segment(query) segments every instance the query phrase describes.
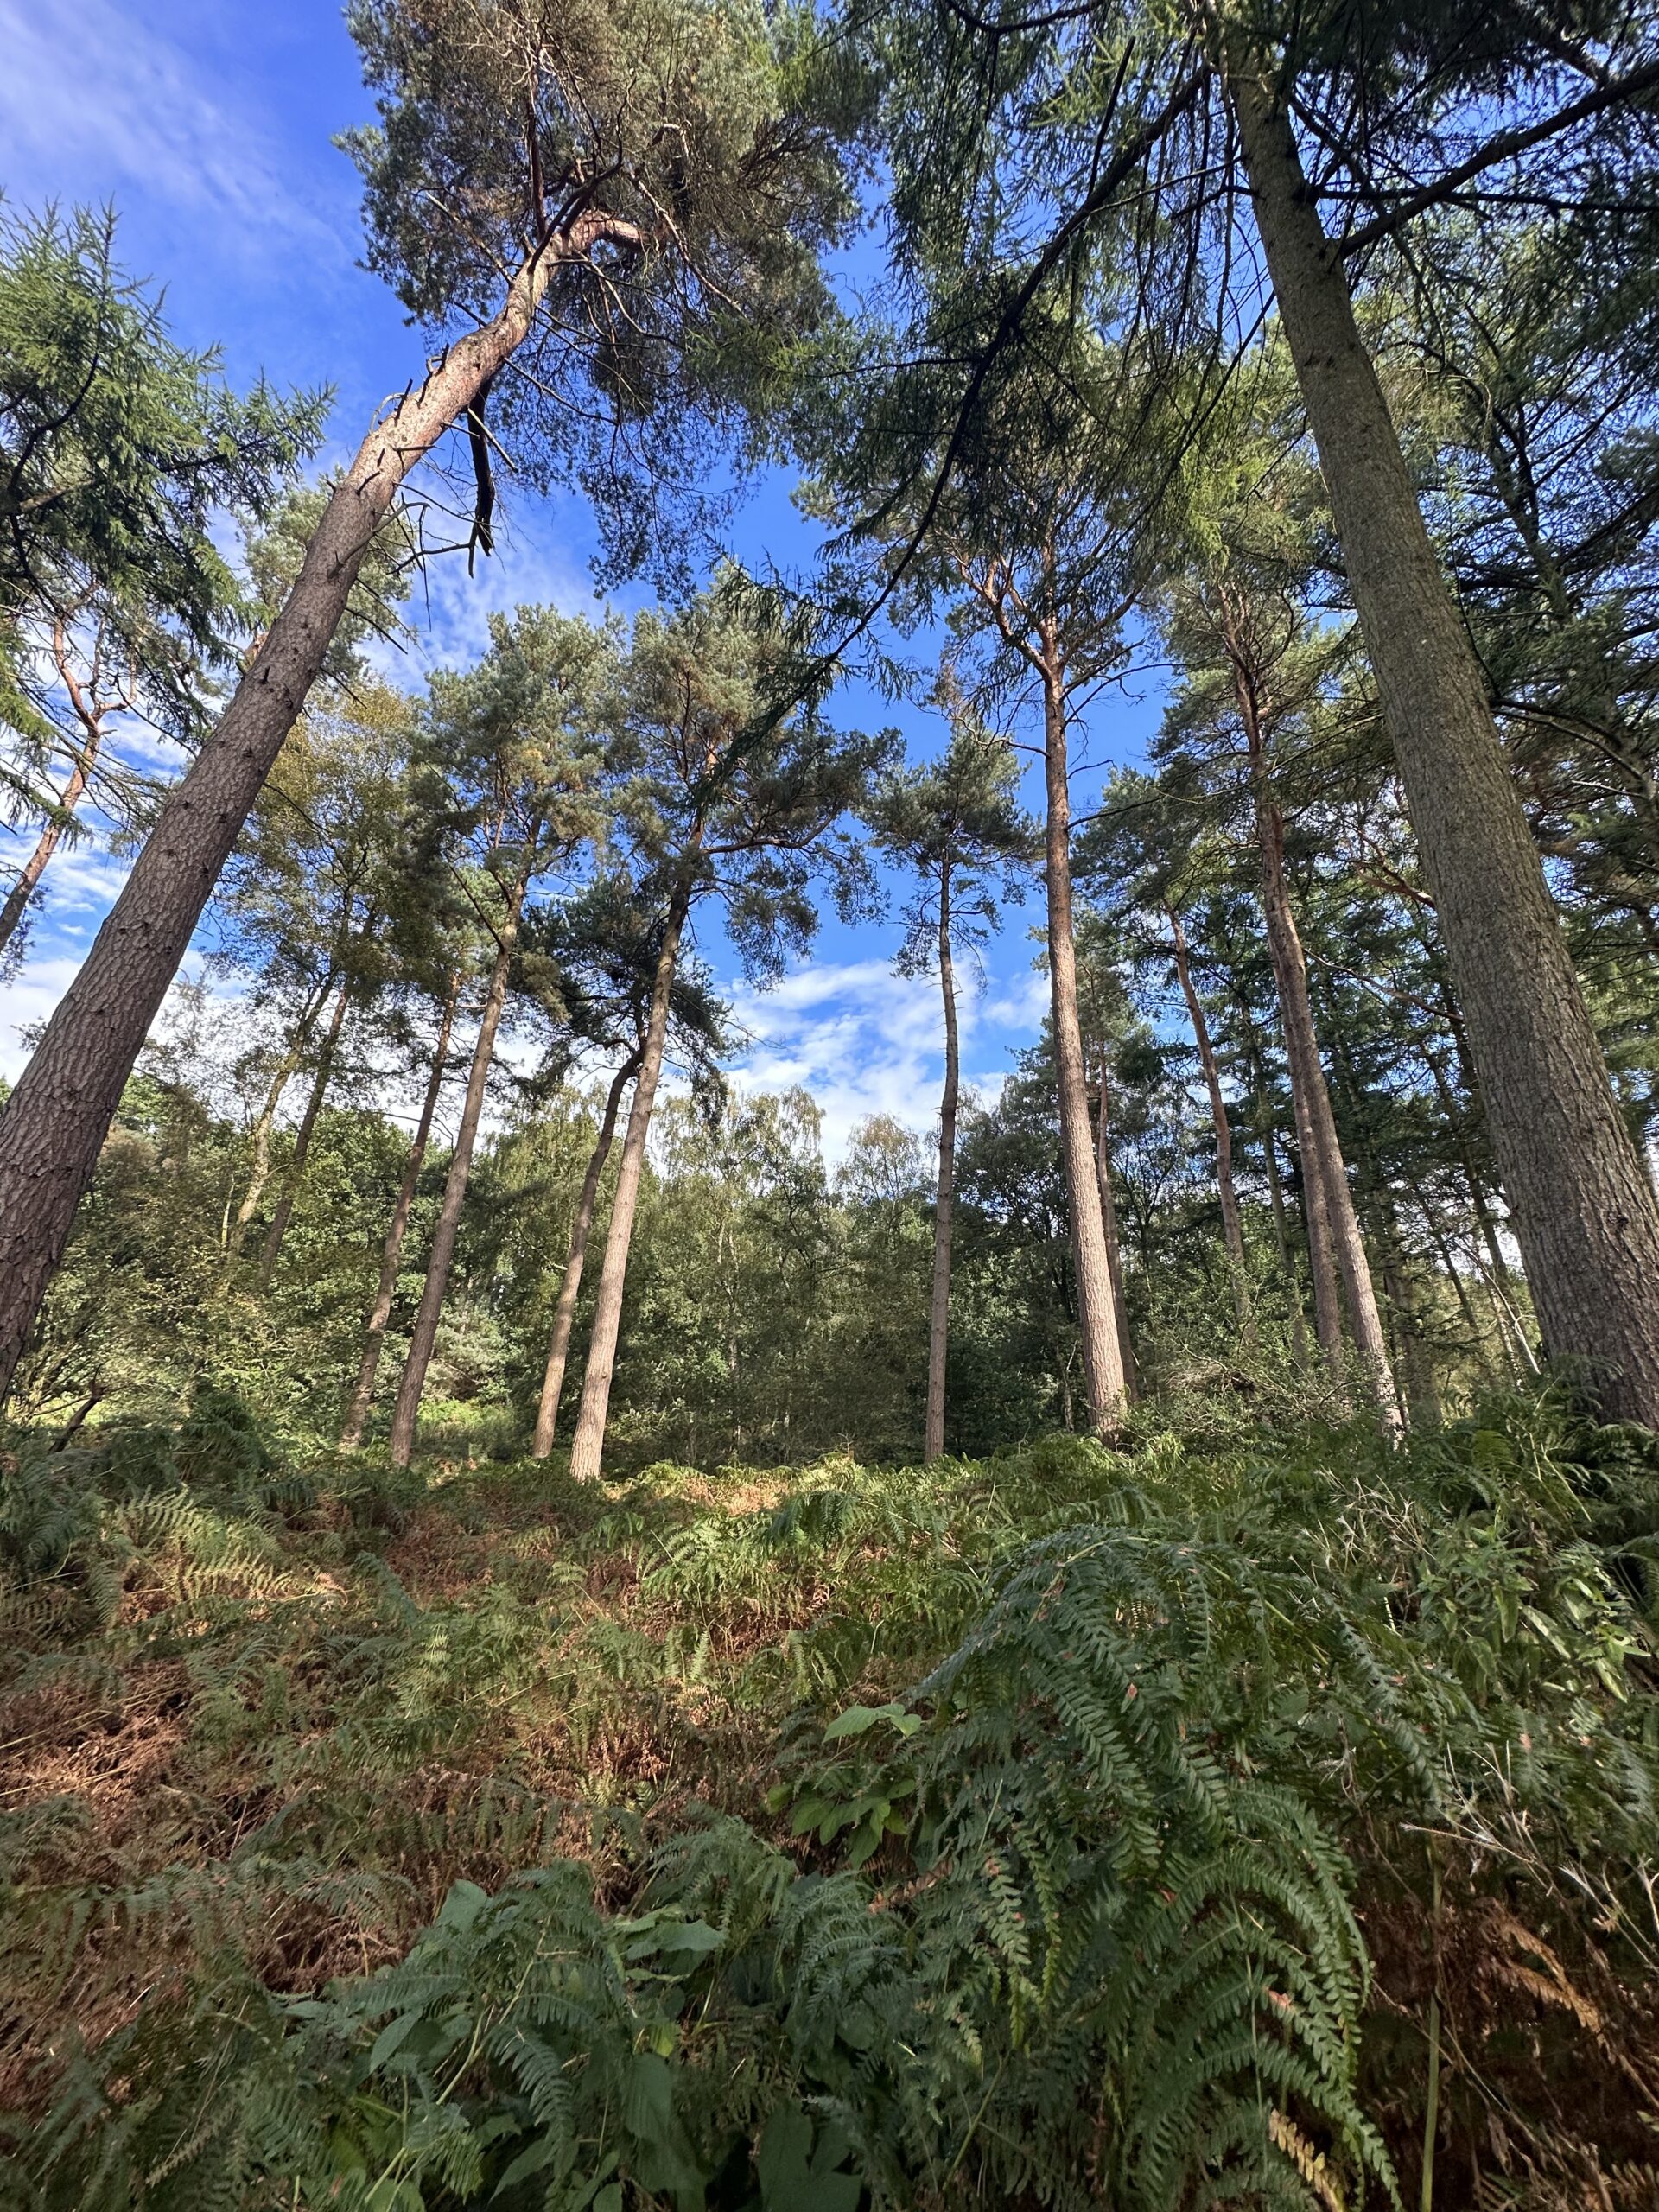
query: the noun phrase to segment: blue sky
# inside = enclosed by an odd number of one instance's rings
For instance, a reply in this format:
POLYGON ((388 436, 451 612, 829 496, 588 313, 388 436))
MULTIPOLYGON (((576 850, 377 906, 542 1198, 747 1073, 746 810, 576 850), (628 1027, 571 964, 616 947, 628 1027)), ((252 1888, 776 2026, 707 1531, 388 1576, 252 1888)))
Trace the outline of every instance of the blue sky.
MULTIPOLYGON (((0 0, 0 186, 14 206, 114 201, 125 265, 165 286, 171 322, 183 341, 220 346, 232 379, 334 388, 330 454, 352 450, 375 408, 420 367, 422 342, 387 288, 362 269, 356 176, 332 135, 372 113, 336 0, 0 0)), ((889 1112, 922 1129, 933 1121, 940 1074, 937 986, 892 975, 896 925, 849 931, 828 916, 812 963, 763 997, 743 989, 721 945, 705 947, 753 1039, 746 1077, 760 1085, 800 1083, 820 1101, 832 1154, 862 1114, 889 1112)), ((403 680, 417 683, 423 666, 465 659, 480 645, 489 610, 528 601, 592 609, 592 531, 579 501, 512 497, 497 556, 470 583, 458 558, 435 563, 418 609, 423 629, 403 680)), ((22 976, 0 989, 0 1074, 15 1075, 27 1052, 22 1033, 50 1011, 119 882, 120 867, 90 842, 55 862, 22 976)), ((1044 988, 1031 969, 1033 900, 987 950, 983 989, 964 1013, 964 1074, 985 1088, 996 1084, 1039 1024, 1044 988)), ((1106 696, 1076 756, 1075 810, 1087 810, 1104 762, 1137 759, 1156 717, 1156 702, 1106 696)), ((774 481, 734 521, 733 548, 746 563, 799 569, 810 559, 811 536, 774 481)), ((833 708, 848 721, 899 725, 917 758, 936 750, 944 732, 938 717, 893 705, 849 684, 833 708)))

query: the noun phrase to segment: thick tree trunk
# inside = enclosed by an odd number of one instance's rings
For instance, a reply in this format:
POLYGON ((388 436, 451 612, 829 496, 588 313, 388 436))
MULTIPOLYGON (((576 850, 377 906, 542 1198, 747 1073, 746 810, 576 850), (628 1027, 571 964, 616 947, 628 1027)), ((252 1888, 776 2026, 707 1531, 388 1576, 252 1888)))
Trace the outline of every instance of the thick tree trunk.
POLYGON ((1110 1100, 1106 1046, 1101 1043, 1094 1141, 1095 1162, 1109 1278, 1111 1284, 1127 1402, 1133 1403, 1140 1395, 1140 1376, 1129 1330, 1112 1176, 1110 1100))
POLYGON ((375 1300, 368 1317, 364 1350, 356 1382, 343 1421, 340 1443, 342 1451, 359 1448, 372 1402, 385 1330, 395 1294, 406 1231, 447 1070, 448 1046, 460 994, 461 978, 454 976, 444 1007, 425 1095, 406 1159, 404 1174, 384 1243, 380 1273, 375 1300))
POLYGON ((1659 1425, 1659 1208, 1621 1117, 1486 697, 1481 671, 1429 539, 1383 393, 1358 333, 1338 250, 1324 235, 1273 69, 1231 51, 1225 69, 1259 231, 1315 441, 1351 584, 1478 1076, 1497 1161, 1548 1352, 1582 1369, 1608 1414, 1659 1425))
POLYGON ((305 1169, 318 1117, 333 1076, 334 1061, 349 1001, 349 985, 342 982, 321 1046, 312 1085, 296 1137, 295 1147, 281 1198, 262 1244, 257 1278, 261 1289, 269 1288, 285 1236, 305 1169))
POLYGON ((1281 1000, 1314 1255, 1315 1304, 1320 1342, 1340 1379, 1340 1334, 1327 1273, 1322 1281, 1316 1234, 1329 1236, 1346 1295, 1350 1322, 1366 1384, 1385 1431, 1396 1436, 1404 1427, 1389 1363, 1385 1337, 1319 1056, 1307 987, 1306 961, 1287 893, 1282 819, 1270 791, 1254 702, 1242 677, 1238 691, 1251 762, 1263 907, 1271 958, 1281 1000))
POLYGON ((1217 1187, 1233 1301, 1241 1338, 1252 1339, 1254 1335, 1241 1217, 1233 1173, 1231 1131, 1208 1023, 1192 978, 1188 944, 1178 911, 1171 905, 1165 909, 1170 925, 1178 978, 1192 1025, 1206 1087, 1215 1136, 1217 1187))
POLYGON ((570 1463, 570 1473, 579 1480, 596 1480, 600 1474, 632 1227, 644 1165, 646 1141, 665 1049, 672 985, 687 910, 683 895, 672 906, 657 967, 639 1067, 625 1137, 602 1262, 570 1463))
POLYGON ((449 1281, 473 1157, 530 874, 535 838, 533 831, 527 843, 524 863, 511 894, 485 998, 462 1109, 432 1243, 424 1283, 395 1404, 389 1444, 391 1464, 405 1468, 412 1457, 420 1403, 449 1281))
POLYGON ((636 1051, 618 1068, 611 1082, 596 1141, 586 1169, 573 1220, 566 1263, 556 1302, 531 1450, 533 1459, 546 1459, 553 1444, 573 1322, 601 1178, 613 1143, 622 1093, 639 1071, 641 1054, 636 1051))
POLYGON ((944 1078, 940 1112, 924 1458, 930 1465, 944 1452, 957 1120, 959 1090, 959 1039, 951 944, 950 882, 948 868, 941 878, 938 944, 945 1046, 944 1078))
POLYGON ((319 671, 368 548, 404 480, 527 335, 554 267, 588 251, 615 226, 591 209, 537 251, 512 280, 499 315, 456 342, 371 432, 327 505, 290 592, 220 721, 172 792, 79 974, 59 1005, 0 1119, 0 1397, 3 1396, 67 1237, 124 1084, 239 831, 319 671))
POLYGON ((1064 688, 1056 640, 1045 636, 1046 880, 1052 1036, 1065 1175, 1077 1279, 1078 1313, 1091 1424, 1096 1433, 1109 1439, 1120 1427, 1126 1398, 1126 1383, 1091 1131, 1078 1008, 1070 855, 1070 809, 1064 688))

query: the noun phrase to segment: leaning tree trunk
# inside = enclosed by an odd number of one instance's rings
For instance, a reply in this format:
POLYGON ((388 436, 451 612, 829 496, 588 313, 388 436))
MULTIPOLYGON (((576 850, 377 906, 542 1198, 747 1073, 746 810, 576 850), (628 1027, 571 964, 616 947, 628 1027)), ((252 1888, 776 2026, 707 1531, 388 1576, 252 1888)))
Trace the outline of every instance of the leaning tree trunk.
POLYGON ((312 1085, 296 1137, 295 1147, 283 1193, 262 1245, 258 1269, 258 1284, 262 1290, 270 1287, 304 1173, 315 1129, 333 1075, 334 1060, 349 1000, 349 984, 342 982, 320 1051, 312 1085))
MULTIPOLYGON (((1251 766, 1265 923, 1281 1006, 1309 1210, 1310 1243, 1314 1242, 1316 1211, 1311 1199, 1317 1183, 1325 1226, 1341 1274, 1355 1344, 1369 1390, 1385 1432, 1397 1436, 1404 1428, 1389 1360, 1386 1339, 1320 1059, 1308 992, 1305 957, 1291 906, 1285 872, 1282 818, 1267 785, 1262 734, 1245 685, 1240 694, 1251 766)), ((1320 1288, 1318 1257, 1315 1261, 1316 1308, 1322 1345, 1340 1369, 1340 1334, 1332 1312, 1330 1283, 1320 1288)))
POLYGON ((124 1086, 243 824, 302 705, 345 611, 362 561, 403 482, 527 335, 554 268, 586 252, 614 226, 589 208, 533 254, 512 279, 499 314, 460 340, 372 430, 327 505, 290 592, 216 728, 174 789, 86 959, 57 1008, 0 1119, 0 1399, 3 1396, 66 1242, 124 1086))
POLYGON ((412 1456, 420 1403, 449 1281, 498 1029, 505 1004, 523 905, 528 888, 537 833, 533 828, 526 839, 524 861, 511 893, 486 994, 461 1113, 430 1250, 424 1283, 395 1404, 389 1443, 391 1464, 406 1468, 412 1456))
POLYGON ((936 1461, 944 1452, 955 1170, 956 1128, 959 1091, 959 1039, 951 942, 950 884, 948 868, 941 879, 938 946, 945 1045, 944 1078, 940 1110, 924 1456, 925 1464, 936 1461))
POLYGON ((1350 582, 1480 1082, 1494 1152, 1548 1352, 1584 1370, 1607 1414, 1659 1425, 1659 1206, 1625 1128, 1506 761, 1477 660, 1427 531, 1382 390, 1358 333, 1338 246, 1325 237, 1274 70, 1233 50, 1224 57, 1229 91, 1267 263, 1316 444, 1350 582))
POLYGON ((1116 1321, 1119 1351, 1123 1369, 1126 1400, 1131 1403, 1140 1395, 1140 1377, 1129 1329, 1112 1178, 1110 1104, 1106 1045, 1102 1040, 1094 1147, 1096 1173, 1109 1270, 1116 1321))
POLYGON ((1077 1280, 1078 1312, 1091 1424, 1096 1433, 1109 1438, 1119 1429, 1125 1404, 1126 1383, 1091 1133, 1078 1006, 1071 873, 1069 789, 1064 688, 1056 640, 1045 635, 1046 887, 1052 1031, 1064 1167, 1077 1280))
POLYGON ((405 1235, 447 1069, 448 1046, 461 983, 459 972, 451 980, 422 1108, 406 1158, 404 1174, 384 1243, 379 1281, 366 1325, 365 1346, 355 1385, 344 1417, 340 1440, 341 1450, 354 1450, 360 1445, 373 1393, 385 1333, 395 1294, 405 1235))
POLYGON ((1177 975, 1192 1026, 1206 1087, 1214 1129, 1217 1186, 1232 1296, 1240 1337, 1249 1340, 1254 1335, 1241 1217, 1233 1173, 1231 1131, 1207 1020, 1192 978, 1187 939, 1178 912, 1172 904, 1164 909, 1171 927, 1177 975))
POLYGON ((580 1191, 573 1220, 567 1258, 557 1300, 531 1454, 536 1459, 546 1459, 553 1444, 574 1318, 601 1178, 613 1143, 622 1093, 639 1071, 641 1053, 637 1050, 617 1069, 608 1090, 601 1122, 580 1191))
POLYGON ((671 906, 655 974, 646 1027, 603 1254, 576 1426, 572 1442, 569 1472, 579 1480, 597 1480, 601 1470, 628 1258, 650 1123, 665 1051, 671 991, 689 899, 683 892, 671 906))

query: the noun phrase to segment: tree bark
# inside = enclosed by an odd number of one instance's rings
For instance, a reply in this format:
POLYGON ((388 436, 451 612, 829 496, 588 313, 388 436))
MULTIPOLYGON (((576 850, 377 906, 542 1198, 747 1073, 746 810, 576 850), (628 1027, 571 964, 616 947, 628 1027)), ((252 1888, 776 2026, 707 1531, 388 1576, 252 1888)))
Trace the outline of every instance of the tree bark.
POLYGON ((1208 1095, 1215 1136, 1217 1187, 1235 1312, 1241 1339, 1252 1340, 1254 1334, 1241 1218, 1233 1173, 1231 1131, 1207 1020, 1192 978, 1188 944, 1179 915, 1174 906, 1166 906, 1178 978, 1192 1025, 1208 1095))
POLYGON ((553 269, 623 228, 597 210, 587 209, 533 254, 512 279, 499 314, 456 342, 370 433, 327 504, 289 594, 215 729, 171 793, 118 898, 0 1116, 0 1397, 3 1397, 67 1238, 124 1084, 230 851, 319 671, 371 542, 404 481, 529 333, 553 269))
POLYGON ((1139 1395, 1141 1388, 1139 1372, 1129 1330, 1112 1177, 1110 1101, 1106 1046, 1102 1040, 1094 1141, 1095 1163, 1109 1272, 1113 1294, 1120 1357, 1122 1364, 1126 1400, 1132 1404, 1139 1395))
POLYGON ((520 918, 531 871, 536 833, 532 830, 526 842, 524 860, 509 899, 486 994, 461 1113, 431 1247, 425 1279, 394 1408, 388 1450, 391 1465, 406 1468, 412 1456, 420 1403, 449 1281, 473 1155, 483 1109, 494 1046, 505 998, 520 918))
POLYGON ((1293 1257, 1281 1173, 1278 1160, 1275 1127, 1264 1067, 1248 1001, 1240 990, 1233 995, 1243 1027, 1247 1069, 1256 1102, 1255 1122, 1263 1148, 1263 1161, 1274 1230, 1276 1252, 1287 1296, 1292 1330, 1293 1358, 1298 1369, 1305 1372, 1311 1364, 1300 1276, 1293 1257))
POLYGON ((1314 436, 1353 594, 1485 1103, 1491 1142, 1548 1351, 1589 1379, 1608 1415, 1659 1425, 1659 1207, 1624 1124, 1488 703, 1481 671, 1430 541, 1382 388, 1360 338, 1339 257, 1321 227, 1274 71, 1234 48, 1223 59, 1264 253, 1314 436))
POLYGON ((1078 1313, 1091 1424, 1096 1433, 1109 1440, 1120 1427, 1128 1394, 1090 1124, 1078 1007, 1070 855, 1070 810, 1064 681, 1058 644, 1051 628, 1044 637, 1045 776, 1046 798, 1046 880, 1052 1032, 1063 1159, 1077 1280, 1078 1313))
POLYGON ((596 1141, 586 1170, 573 1220, 566 1264, 558 1294, 531 1454, 537 1459, 545 1459, 552 1446, 573 1323, 601 1180, 612 1147, 622 1092, 639 1071, 641 1055, 637 1050, 619 1067, 611 1082, 596 1141))
POLYGON ((270 1287, 304 1173, 315 1125, 333 1075, 334 1060, 349 1000, 349 984, 342 982, 320 1050, 313 1083, 296 1137, 295 1147, 281 1198, 263 1243, 258 1268, 258 1285, 263 1291, 270 1287))
POLYGON ((600 1474, 632 1227, 643 1171, 646 1141, 665 1049, 672 984, 689 902, 683 891, 671 906, 655 975, 639 1068, 631 1106, 602 1261, 577 1421, 572 1444, 569 1471, 577 1480, 596 1480, 600 1474))
POLYGON ((1319 1339, 1340 1382, 1341 1341, 1328 1258, 1333 1249, 1347 1301, 1350 1322, 1365 1382, 1385 1432, 1397 1436, 1404 1427, 1388 1357, 1386 1340, 1319 1055, 1308 994, 1306 961, 1289 898, 1285 867, 1283 820, 1269 787, 1259 709, 1247 671, 1236 665, 1238 697, 1250 763, 1264 918, 1283 1019, 1313 1254, 1316 1317, 1319 1339), (1325 1243, 1325 1266, 1321 1272, 1320 1243, 1325 1243))
POLYGON ((359 1448, 372 1402, 385 1333, 395 1294, 406 1230, 447 1069, 448 1046, 460 993, 459 972, 451 980, 421 1112, 408 1151, 404 1174, 384 1243, 379 1281, 366 1325, 365 1346, 355 1385, 344 1417, 340 1441, 342 1451, 359 1448))
POLYGON ((948 866, 941 874, 938 946, 945 1042, 944 1077, 940 1111, 924 1457, 926 1465, 937 1461, 944 1451, 955 1168, 956 1126, 959 1092, 959 1039, 951 942, 950 878, 948 866))

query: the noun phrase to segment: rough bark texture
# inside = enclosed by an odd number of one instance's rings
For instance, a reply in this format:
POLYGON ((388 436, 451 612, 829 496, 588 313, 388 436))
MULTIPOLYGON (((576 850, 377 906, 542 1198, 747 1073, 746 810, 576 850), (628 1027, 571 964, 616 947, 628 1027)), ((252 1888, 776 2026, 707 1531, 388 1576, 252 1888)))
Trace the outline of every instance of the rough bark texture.
POLYGON ((320 1050, 310 1092, 296 1135, 295 1147, 282 1197, 265 1236, 260 1253, 258 1280, 262 1288, 269 1287, 279 1256, 304 1173, 315 1127, 333 1075, 334 1062, 349 1000, 349 987, 342 982, 320 1050))
POLYGON ((459 1233, 461 1217, 518 934, 518 923, 531 868, 532 833, 523 868, 513 887, 486 989, 461 1113, 435 1231, 422 1295, 397 1396, 388 1450, 392 1465, 407 1467, 412 1455, 420 1403, 446 1294, 459 1233))
POLYGON ((1126 1401, 1126 1382, 1090 1125, 1078 1008, 1070 854, 1070 813, 1065 696, 1057 644, 1045 638, 1048 664, 1045 673, 1046 880, 1052 1036, 1064 1166, 1077 1281, 1078 1313, 1091 1424, 1096 1433, 1109 1438, 1119 1427, 1126 1401))
POLYGON ((1179 913, 1173 906, 1166 908, 1178 977, 1192 1025, 1209 1100, 1215 1135, 1217 1187, 1232 1295, 1240 1335, 1249 1338, 1253 1329, 1241 1217, 1233 1173, 1231 1131, 1208 1022, 1192 978, 1188 944, 1179 913))
POLYGON ((568 1357, 569 1340, 601 1177, 612 1147, 622 1093, 638 1072, 641 1055, 635 1052, 617 1071, 610 1084, 598 1136, 585 1173, 572 1224, 567 1260, 557 1299, 531 1449, 532 1458, 545 1459, 555 1440, 557 1411, 568 1357))
POLYGON ((1265 254, 1314 437, 1353 593, 1484 1097, 1496 1158, 1548 1350, 1589 1377, 1607 1414, 1659 1424, 1659 1208, 1624 1128, 1502 747, 1477 661, 1425 527, 1386 401, 1357 330, 1339 257, 1323 232, 1274 76, 1249 56, 1227 55, 1227 82, 1265 254))
POLYGON ((930 1464, 944 1454, 956 1132, 959 1089, 959 1040, 951 944, 950 882, 948 868, 941 879, 938 946, 945 1042, 944 1078, 940 1112, 924 1458, 930 1464))
POLYGON ((0 1117, 0 1397, 24 1347, 126 1080, 238 835, 319 671, 370 543, 403 481, 527 334, 553 267, 589 249, 606 227, 592 212, 576 219, 582 230, 558 234, 515 275, 497 318, 460 340, 371 432, 327 503, 291 590, 219 722, 168 799, 133 870, 0 1117))
POLYGON ((602 1261, 579 1412, 572 1445, 569 1472, 578 1479, 596 1480, 600 1474, 632 1227, 644 1163, 645 1145, 665 1048, 671 990, 686 911, 683 899, 671 909, 657 967, 640 1063, 626 1133, 602 1261))
POLYGON ((355 1385, 344 1417, 340 1441, 341 1450, 355 1450, 360 1444, 373 1394, 385 1330, 396 1290, 404 1242, 447 1069, 448 1046, 461 989, 458 974, 453 980, 442 1016, 438 1038, 419 1118, 411 1139, 402 1179, 384 1243, 378 1285, 366 1325, 365 1346, 355 1385))

